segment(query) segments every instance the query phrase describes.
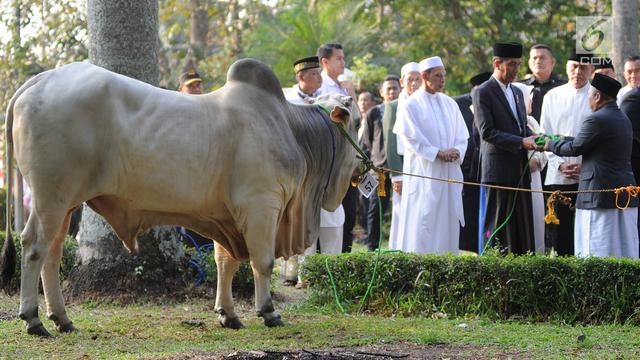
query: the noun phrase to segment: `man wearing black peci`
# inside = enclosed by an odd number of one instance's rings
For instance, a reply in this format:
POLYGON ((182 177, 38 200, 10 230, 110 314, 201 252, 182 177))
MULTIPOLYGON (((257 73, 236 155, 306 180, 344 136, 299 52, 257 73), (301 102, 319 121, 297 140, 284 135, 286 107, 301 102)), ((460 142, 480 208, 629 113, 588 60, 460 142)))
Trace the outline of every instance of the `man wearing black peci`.
MULTIPOLYGON (((527 164, 527 150, 536 150, 535 135, 527 128, 525 103, 522 92, 509 84, 516 79, 522 60, 522 45, 515 43, 496 43, 493 48, 493 75, 472 94, 475 120, 481 140, 480 152, 481 174, 481 183, 524 188, 530 188, 530 173, 527 164)), ((483 230, 483 243, 485 247, 498 245, 502 251, 522 254, 534 250, 531 195, 529 192, 519 192, 490 188, 486 192, 486 198, 480 201, 486 205, 486 217, 480 225, 483 230)))

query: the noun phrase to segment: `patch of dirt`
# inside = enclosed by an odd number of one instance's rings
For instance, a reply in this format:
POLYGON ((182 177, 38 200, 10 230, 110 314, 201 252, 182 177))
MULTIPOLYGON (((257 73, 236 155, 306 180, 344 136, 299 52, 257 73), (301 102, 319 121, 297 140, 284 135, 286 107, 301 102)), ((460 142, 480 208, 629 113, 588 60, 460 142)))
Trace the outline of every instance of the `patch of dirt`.
MULTIPOLYGON (((511 359, 526 358, 526 354, 501 352, 485 347, 476 347, 465 345, 438 344, 434 345, 419 345, 408 343, 373 345, 349 348, 341 348, 314 350, 268 351, 269 350, 260 351, 238 352, 227 354, 205 353, 191 353, 152 359, 156 360, 361 360, 434 359, 511 359)), ((144 358, 148 360, 153 358, 144 358)))
POLYGON ((0 321, 6 321, 13 320, 17 319, 17 315, 15 313, 7 311, 0 310, 0 321))
POLYGON ((187 278, 181 270, 181 266, 172 262, 146 258, 144 267, 140 265, 143 261, 136 256, 119 256, 114 259, 105 259, 95 260, 74 269, 70 274, 64 293, 67 302, 80 301, 89 299, 116 298, 123 302, 132 301, 139 301, 141 297, 160 297, 169 295, 174 296, 184 294, 188 286, 187 278))

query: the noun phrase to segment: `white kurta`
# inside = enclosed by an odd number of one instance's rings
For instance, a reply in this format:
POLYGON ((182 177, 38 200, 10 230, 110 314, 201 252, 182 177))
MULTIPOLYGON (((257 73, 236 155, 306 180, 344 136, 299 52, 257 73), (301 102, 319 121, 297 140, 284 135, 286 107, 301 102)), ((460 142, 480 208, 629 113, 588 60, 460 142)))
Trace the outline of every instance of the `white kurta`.
MULTIPOLYGON (((545 208, 544 197, 542 193, 532 193, 532 202, 533 220, 535 252, 539 254, 544 254, 545 248, 545 224, 544 220, 545 212, 545 208)), ((531 190, 542 190, 541 174, 540 170, 544 168, 547 163, 547 159, 545 153, 539 152, 534 152, 532 159, 538 160, 539 168, 535 171, 531 171, 531 190)), ((540 127, 537 121, 532 116, 528 116, 527 125, 534 133, 540 133, 540 127)), ((531 150, 528 155, 531 156, 531 150)))
MULTIPOLYGON (((568 83, 561 86, 551 89, 544 97, 541 113, 540 125, 544 133, 552 135, 574 136, 578 134, 585 118, 592 113, 588 103, 588 93, 591 86, 588 83, 580 89, 576 89, 568 83)), ((581 163, 581 156, 577 157, 562 157, 547 151, 548 163, 547 173, 545 180, 545 185, 564 185, 577 184, 578 180, 568 178, 559 170, 559 166, 564 163, 570 164, 581 163)))
MULTIPOLYGON (((403 172, 447 179, 463 180, 463 175, 460 167, 466 150, 469 133, 456 101, 441 93, 431 94, 422 89, 412 95, 400 110, 401 116, 397 119, 393 130, 404 144, 405 148, 403 172), (461 155, 456 162, 445 162, 436 158, 438 151, 455 147, 461 155)), ((407 252, 444 254, 449 253, 457 254, 459 250, 459 234, 460 224, 464 225, 464 215, 462 201, 462 185, 404 175, 403 184, 403 197, 398 234, 398 249, 407 252)))
POLYGON ((639 253, 638 232, 637 228, 638 208, 627 208, 626 210, 612 209, 576 209, 575 225, 574 229, 575 233, 575 255, 583 257, 589 256, 608 257, 616 257, 639 258, 639 253))
POLYGON ((632 90, 631 86, 628 83, 626 86, 622 87, 619 91, 617 95, 617 102, 618 106, 620 106, 625 97, 628 92, 632 90))
MULTIPOLYGON (((390 229, 389 240, 389 249, 401 249, 398 240, 398 228, 400 221, 401 211, 402 195, 392 190, 392 212, 390 229)), ((404 105, 409 96, 405 88, 401 92, 398 98, 398 105, 396 109, 396 122, 398 122, 399 117, 402 115, 400 110, 404 105)), ((397 141, 397 148, 396 150, 399 155, 404 155, 404 148, 401 141, 397 141)), ((392 182, 403 182, 403 176, 393 174, 391 177, 392 182)))

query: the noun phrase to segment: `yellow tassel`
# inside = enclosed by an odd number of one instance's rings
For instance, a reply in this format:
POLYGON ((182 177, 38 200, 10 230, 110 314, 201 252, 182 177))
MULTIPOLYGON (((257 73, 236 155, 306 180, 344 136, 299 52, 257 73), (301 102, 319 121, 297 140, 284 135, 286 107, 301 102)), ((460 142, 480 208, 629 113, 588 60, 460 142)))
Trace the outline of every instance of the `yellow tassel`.
POLYGON ((556 191, 549 196, 547 203, 547 213, 544 218, 545 224, 560 224, 560 222, 556 215, 554 205, 555 202, 558 201, 568 206, 571 204, 571 199, 561 194, 560 191, 556 191))
POLYGON ((378 190, 378 195, 381 197, 386 197, 385 183, 386 177, 386 176, 382 170, 378 170, 377 172, 378 176, 378 183, 379 181, 378 190))

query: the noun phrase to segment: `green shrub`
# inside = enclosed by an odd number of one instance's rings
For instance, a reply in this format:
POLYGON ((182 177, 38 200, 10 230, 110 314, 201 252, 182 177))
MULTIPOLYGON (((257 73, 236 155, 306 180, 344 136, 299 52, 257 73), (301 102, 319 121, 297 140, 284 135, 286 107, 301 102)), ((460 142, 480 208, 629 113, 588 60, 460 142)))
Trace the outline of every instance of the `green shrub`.
MULTIPOLYGON (((640 261, 627 259, 579 258, 568 257, 554 258, 535 256, 446 256, 387 253, 381 255, 376 278, 364 310, 383 314, 414 315, 429 315, 443 313, 454 316, 481 315, 499 319, 556 320, 572 323, 623 323, 640 324, 640 261)), ((331 256, 318 255, 307 258, 302 269, 302 276, 310 282, 313 302, 327 304, 334 301, 331 284, 325 265, 327 258, 342 303, 350 310, 357 310, 371 280, 375 259, 374 252, 331 256)))
MULTIPOLYGON (((65 281, 76 264, 76 254, 78 247, 77 243, 74 239, 67 237, 64 242, 63 247, 63 256, 61 264, 60 275, 61 281, 65 281)), ((14 291, 18 289, 21 270, 21 245, 18 234, 14 234, 14 241, 16 248, 16 260, 17 264, 16 269, 16 274, 12 282, 11 287, 14 291)), ((4 231, 0 231, 0 250, 4 244, 6 234, 4 231)))

